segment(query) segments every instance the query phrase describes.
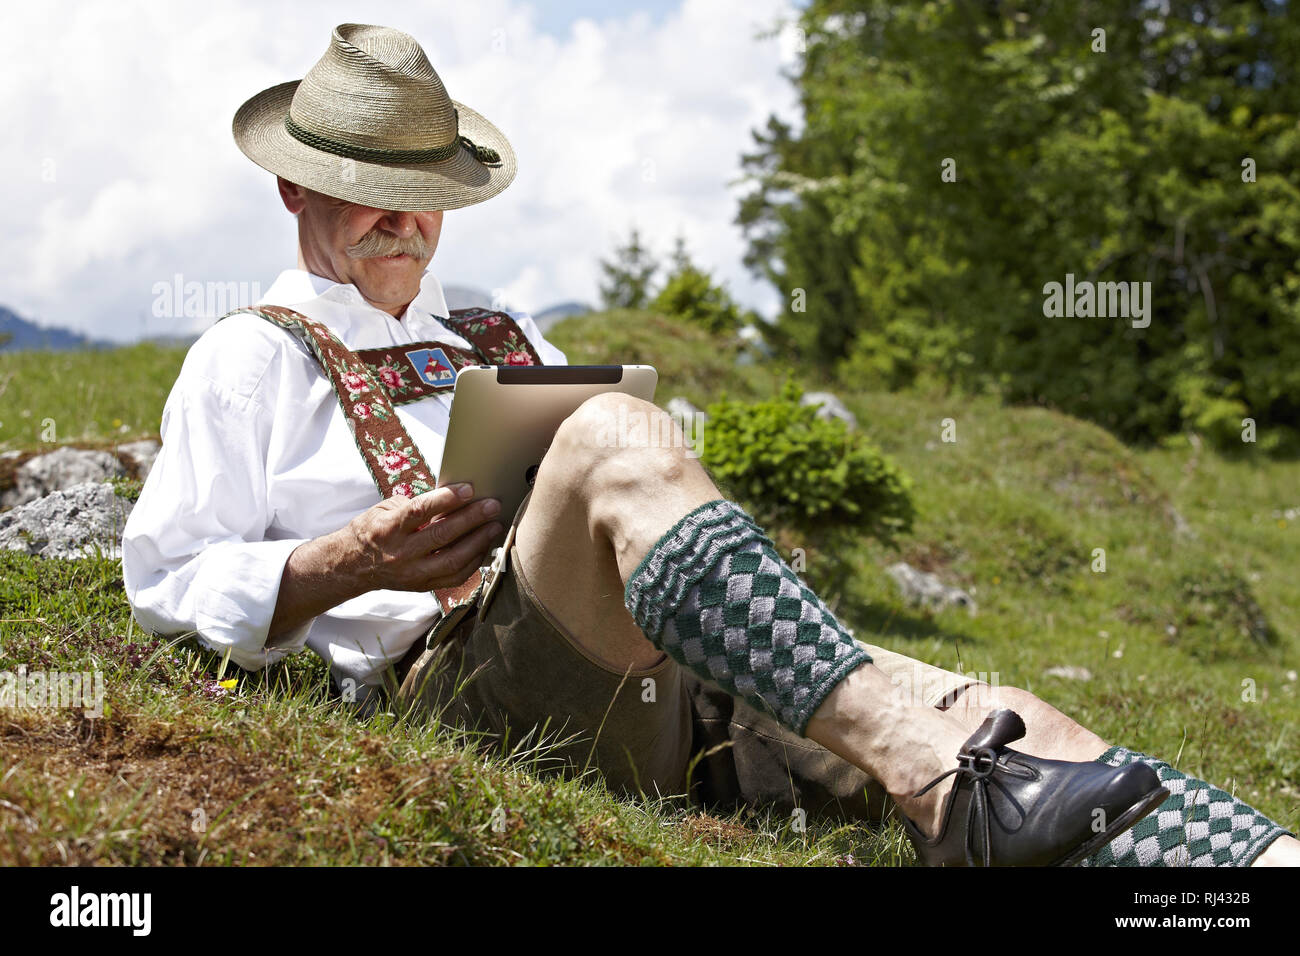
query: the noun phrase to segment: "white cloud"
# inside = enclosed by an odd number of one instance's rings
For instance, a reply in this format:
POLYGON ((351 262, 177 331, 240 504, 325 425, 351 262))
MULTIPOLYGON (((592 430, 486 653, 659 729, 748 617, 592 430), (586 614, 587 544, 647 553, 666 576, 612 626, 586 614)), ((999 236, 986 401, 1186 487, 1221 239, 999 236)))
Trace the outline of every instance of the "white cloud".
MULTIPOLYGON (((0 112, 11 148, 0 155, 0 193, 11 227, 0 241, 0 301, 26 315, 115 338, 189 330, 148 318, 152 286, 179 273, 187 279, 267 283, 294 259, 292 220, 279 204, 271 177, 244 159, 230 137, 230 120, 242 101, 267 86, 302 75, 323 52, 332 26, 357 16, 351 5, 328 1, 311 6, 243 1, 219 6, 137 2, 28 4, 9 11, 11 34, 25 38, 5 64, 10 88, 0 112)), ((794 92, 782 75, 797 37, 753 38, 791 10, 785 0, 689 0, 662 17, 629 11, 603 20, 577 19, 562 36, 538 30, 536 12, 525 3, 488 0, 471 5, 368 4, 365 18, 408 30, 421 41, 452 96, 479 110, 507 133, 520 159, 520 173, 512 187, 493 201, 448 214, 434 270, 445 283, 504 290, 512 306, 535 310, 565 299, 596 300, 599 264, 634 223, 661 254, 680 231, 698 262, 716 272, 744 302, 770 308, 775 296, 742 268, 744 244, 734 220, 739 159, 770 112, 794 116, 794 92)))

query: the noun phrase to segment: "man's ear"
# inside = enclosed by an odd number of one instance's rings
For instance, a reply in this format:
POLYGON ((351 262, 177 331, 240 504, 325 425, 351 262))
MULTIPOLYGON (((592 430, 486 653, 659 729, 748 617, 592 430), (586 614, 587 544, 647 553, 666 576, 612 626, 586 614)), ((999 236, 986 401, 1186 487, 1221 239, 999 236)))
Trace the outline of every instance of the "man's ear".
POLYGON ((306 204, 306 191, 304 187, 277 176, 277 187, 282 200, 286 208, 292 215, 296 216, 301 213, 306 204))

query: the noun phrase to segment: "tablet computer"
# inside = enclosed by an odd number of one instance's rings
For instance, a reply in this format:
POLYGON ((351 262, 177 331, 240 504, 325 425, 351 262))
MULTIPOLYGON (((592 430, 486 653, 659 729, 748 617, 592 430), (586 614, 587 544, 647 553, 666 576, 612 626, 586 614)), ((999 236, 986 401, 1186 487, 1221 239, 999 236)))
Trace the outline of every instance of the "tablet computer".
MULTIPOLYGON (((473 485, 475 499, 492 497, 501 501, 500 521, 507 529, 535 478, 537 470, 561 423, 589 397, 605 392, 622 392, 653 402, 658 372, 648 365, 606 366, 467 366, 458 371, 452 401, 449 424, 437 481, 438 487, 466 481, 473 485)), ((492 546, 502 544, 504 534, 492 546)))

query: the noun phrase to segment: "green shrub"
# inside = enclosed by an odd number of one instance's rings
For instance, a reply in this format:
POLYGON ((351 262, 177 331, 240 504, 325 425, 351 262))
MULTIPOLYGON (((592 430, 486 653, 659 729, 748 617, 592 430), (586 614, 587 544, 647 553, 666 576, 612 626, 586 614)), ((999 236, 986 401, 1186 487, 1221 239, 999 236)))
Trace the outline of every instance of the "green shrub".
POLYGON ((859 536, 866 533, 886 542, 911 528, 914 515, 909 479, 863 435, 851 432, 843 420, 818 420, 815 407, 799 405, 802 388, 788 380, 777 397, 751 404, 723 400, 709 406, 701 450, 702 461, 716 479, 726 484, 757 520, 785 524, 802 533, 816 536, 835 530, 859 536))
POLYGON ((960 333, 948 327, 936 326, 921 319, 900 317, 883 332, 867 330, 858 335, 846 356, 835 364, 835 379, 846 388, 897 391, 908 387, 950 389, 955 385, 971 385, 968 373, 971 357, 962 347, 960 333))
POLYGON ((714 284, 707 273, 688 265, 672 274, 651 304, 651 309, 680 317, 715 334, 731 334, 737 332, 743 322, 741 311, 724 288, 714 284))

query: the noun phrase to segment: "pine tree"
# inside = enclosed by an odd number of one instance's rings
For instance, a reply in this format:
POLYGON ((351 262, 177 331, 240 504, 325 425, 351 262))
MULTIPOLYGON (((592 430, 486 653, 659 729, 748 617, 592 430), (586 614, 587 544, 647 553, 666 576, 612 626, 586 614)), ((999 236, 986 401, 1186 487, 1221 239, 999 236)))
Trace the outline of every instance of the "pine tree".
POLYGON ((648 248, 643 245, 638 230, 633 226, 628 243, 616 249, 613 261, 601 260, 600 264, 605 277, 599 288, 603 307, 607 309, 620 308, 642 309, 646 307, 651 297, 650 288, 651 282, 659 267, 648 248))
POLYGON ((681 317, 716 334, 731 334, 738 330, 744 319, 739 308, 724 287, 715 284, 709 273, 695 266, 687 251, 684 238, 678 234, 670 262, 670 272, 663 287, 650 305, 656 311, 681 317))

